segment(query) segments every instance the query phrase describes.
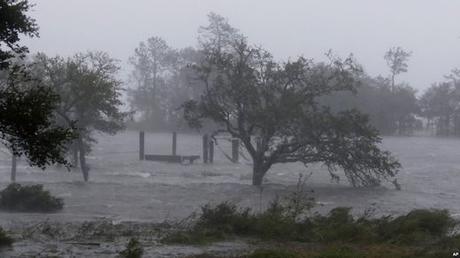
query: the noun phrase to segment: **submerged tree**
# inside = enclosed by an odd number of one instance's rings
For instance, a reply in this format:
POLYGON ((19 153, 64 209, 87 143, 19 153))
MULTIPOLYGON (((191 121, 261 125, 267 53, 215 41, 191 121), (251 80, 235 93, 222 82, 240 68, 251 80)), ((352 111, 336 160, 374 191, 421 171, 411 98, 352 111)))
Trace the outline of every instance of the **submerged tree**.
POLYGON ((199 127, 205 119, 209 119, 222 126, 221 132, 226 132, 241 140, 253 160, 253 185, 261 185, 265 175, 272 165, 277 163, 300 162, 306 165, 317 162, 321 162, 328 166, 331 176, 335 179, 339 178, 336 172, 339 167, 343 169, 348 180, 355 186, 364 186, 377 185, 384 179, 395 177, 400 165, 388 152, 380 150, 378 144, 381 140, 376 130, 369 125, 367 117, 354 110, 335 112, 318 103, 319 98, 337 91, 355 90, 355 78, 361 69, 350 58, 343 60, 331 57, 331 63, 314 63, 310 60, 302 58, 282 64, 275 62, 269 52, 248 45, 242 36, 223 47, 210 44, 203 44, 204 61, 194 65, 197 77, 205 86, 205 90, 200 100, 190 100, 184 104, 184 116, 192 126, 199 127))
POLYGON ((30 75, 29 69, 18 60, 23 58, 29 49, 19 44, 21 35, 32 36, 38 36, 38 28, 34 20, 25 14, 31 7, 27 0, 0 0, 0 134, 1 142, 12 150, 13 154, 18 156, 25 155, 31 164, 43 168, 48 165, 55 163, 68 164, 63 157, 66 148, 66 144, 73 136, 71 128, 66 129, 56 126, 53 113, 59 102, 59 96, 50 88, 45 86, 38 80, 30 75))
POLYGON ((79 159, 80 166, 85 181, 89 180, 89 167, 86 163, 85 155, 91 150, 91 145, 96 141, 92 136, 92 131, 97 131, 105 133, 113 134, 122 129, 124 120, 125 114, 119 110, 122 103, 120 99, 121 95, 121 82, 115 77, 119 69, 115 60, 109 57, 108 54, 101 52, 89 53, 85 54, 78 54, 71 58, 65 59, 60 57, 50 58, 43 54, 37 55, 35 59, 36 69, 36 73, 42 76, 42 80, 59 94, 61 98, 60 104, 55 111, 63 123, 68 126, 74 123, 78 136, 73 145, 75 159, 79 159))

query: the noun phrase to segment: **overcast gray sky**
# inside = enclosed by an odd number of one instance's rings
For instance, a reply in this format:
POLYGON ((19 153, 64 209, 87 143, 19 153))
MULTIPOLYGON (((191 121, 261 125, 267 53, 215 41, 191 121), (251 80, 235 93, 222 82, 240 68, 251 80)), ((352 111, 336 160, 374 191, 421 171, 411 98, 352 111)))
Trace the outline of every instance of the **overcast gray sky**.
POLYGON ((343 57, 352 52, 370 75, 387 74, 387 68, 383 56, 386 50, 393 46, 400 46, 413 52, 409 65, 409 72, 399 78, 420 90, 426 89, 434 82, 439 81, 453 68, 460 67, 460 0, 282 0, 91 0, 32 0, 36 5, 31 15, 36 19, 40 27, 40 39, 28 39, 24 41, 32 52, 41 51, 51 55, 57 54, 67 56, 79 51, 94 50, 104 50, 122 61, 126 73, 130 68, 127 60, 139 42, 151 36, 161 36, 173 47, 180 48, 196 44, 198 26, 207 24, 207 13, 212 11, 228 18, 230 23, 246 35, 252 43, 260 44, 270 51, 279 59, 285 59, 302 55, 320 60, 324 59, 324 53, 331 49, 343 57))

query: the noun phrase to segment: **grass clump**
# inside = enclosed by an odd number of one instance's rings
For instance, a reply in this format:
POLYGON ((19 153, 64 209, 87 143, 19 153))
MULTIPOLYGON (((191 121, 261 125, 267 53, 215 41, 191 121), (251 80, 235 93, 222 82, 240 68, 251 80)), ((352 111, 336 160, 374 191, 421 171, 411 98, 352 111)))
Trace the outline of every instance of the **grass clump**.
POLYGON ((383 239, 394 243, 407 244, 420 243, 420 244, 436 242, 452 232, 454 228, 458 223, 449 214, 447 210, 430 210, 418 209, 410 212, 404 216, 400 216, 392 220, 389 220, 384 223, 380 223, 379 234, 383 239))
POLYGON ((131 238, 129 242, 127 244, 125 250, 121 251, 119 257, 124 258, 141 258, 144 252, 142 247, 137 239, 133 238, 131 238))
POLYGON ((5 210, 11 211, 26 212, 52 212, 60 210, 63 208, 63 200, 52 196, 49 191, 43 189, 43 185, 37 185, 23 186, 16 183, 12 183, 6 188, 0 191, 0 209, 5 210))
POLYGON ((7 235, 7 234, 0 226, 0 247, 2 247, 11 246, 13 242, 13 239, 7 235))

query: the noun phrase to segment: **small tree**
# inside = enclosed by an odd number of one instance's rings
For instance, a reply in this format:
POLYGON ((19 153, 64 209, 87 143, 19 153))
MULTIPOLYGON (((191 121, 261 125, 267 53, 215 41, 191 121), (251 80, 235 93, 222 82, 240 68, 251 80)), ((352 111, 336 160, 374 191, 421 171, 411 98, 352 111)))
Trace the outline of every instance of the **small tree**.
POLYGON ((80 166, 85 181, 89 180, 89 167, 86 163, 85 155, 91 150, 91 144, 96 141, 91 135, 93 131, 99 131, 105 133, 113 134, 122 129, 125 114, 118 109, 122 104, 120 98, 121 94, 120 81, 116 79, 116 74, 119 69, 114 59, 110 58, 107 54, 100 52, 93 53, 91 52, 86 54, 78 54, 73 57, 66 60, 60 57, 50 58, 43 54, 37 55, 35 59, 36 67, 36 73, 42 76, 42 80, 58 92, 61 97, 61 101, 59 106, 55 111, 61 120, 62 123, 68 126, 74 124, 79 135, 73 144, 75 159, 79 159, 80 166))
POLYGON ((259 48, 250 47, 242 37, 223 48, 211 44, 203 45, 204 61, 194 65, 197 77, 205 86, 205 90, 200 100, 190 100, 184 104, 184 115, 191 126, 200 127, 204 119, 209 119, 222 126, 221 132, 226 132, 241 140, 253 160, 253 185, 261 185, 263 178, 272 165, 278 163, 301 162, 306 165, 316 162, 321 162, 328 166, 331 176, 335 179, 340 179, 335 170, 341 166, 352 185, 377 185, 384 179, 394 177, 400 165, 388 152, 381 151, 377 144, 381 141, 375 129, 369 126, 367 117, 353 110, 344 111, 336 113, 318 103, 318 98, 336 91, 354 90, 354 78, 360 70, 351 59, 342 60, 330 57, 332 62, 316 64, 302 57, 296 60, 281 64, 275 62, 269 53, 259 48))
POLYGON ((384 58, 385 59, 390 70, 391 84, 391 88, 393 92, 395 85, 395 77, 400 74, 408 71, 408 66, 407 64, 408 60, 412 53, 406 51, 400 47, 395 47, 391 48, 385 53, 384 58))

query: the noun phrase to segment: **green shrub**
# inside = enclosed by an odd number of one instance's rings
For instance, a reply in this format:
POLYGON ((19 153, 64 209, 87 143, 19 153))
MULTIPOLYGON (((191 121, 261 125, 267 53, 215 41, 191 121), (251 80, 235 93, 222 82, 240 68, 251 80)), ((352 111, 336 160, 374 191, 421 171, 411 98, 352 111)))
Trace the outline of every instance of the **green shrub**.
MULTIPOLYGON (((264 240, 289 241, 295 241, 326 244, 332 243, 373 245, 378 244, 394 244, 402 246, 428 246, 432 247, 441 245, 457 249, 460 242, 460 236, 450 236, 457 223, 445 210, 414 210, 405 215, 394 218, 390 216, 385 216, 378 218, 371 218, 367 215, 355 218, 350 214, 351 209, 342 207, 333 209, 326 215, 316 214, 312 216, 301 215, 310 207, 303 209, 297 207, 293 213, 289 202, 282 202, 277 198, 264 213, 252 213, 250 209, 240 209, 234 204, 226 202, 213 206, 207 205, 203 206, 201 216, 188 229, 176 231, 166 236, 163 240, 169 243, 194 244, 205 244, 215 241, 236 237, 252 237, 264 240)), ((332 253, 338 251, 333 249, 332 253)))
POLYGON ((27 212, 53 212, 59 210, 63 208, 63 199, 51 196, 50 191, 44 190, 42 185, 38 185, 22 186, 16 183, 12 183, 6 188, 0 192, 0 209, 12 211, 27 212))
POLYGON ((300 258, 305 257, 297 253, 297 252, 285 249, 271 249, 263 250, 265 249, 261 249, 255 251, 247 256, 247 258, 300 258))
POLYGON ((120 257, 125 258, 141 258, 143 254, 143 249, 140 244, 138 240, 134 238, 131 238, 129 242, 127 244, 126 249, 120 252, 120 257))
POLYGON ((9 237, 3 229, 3 228, 0 227, 0 247, 10 246, 13 242, 13 239, 9 237))
POLYGON ((239 209, 235 204, 228 202, 224 202, 219 204, 214 207, 208 204, 201 208, 201 215, 196 225, 196 229, 211 229, 222 234, 247 234, 251 229, 253 217, 250 213, 251 209, 239 209))
POLYGON ((447 210, 424 210, 420 209, 411 211, 407 215, 398 217, 385 223, 382 223, 379 228, 379 235, 385 240, 397 243, 408 244, 428 243, 432 243, 437 241, 448 234, 456 226, 457 222, 452 218, 450 216, 447 210))

